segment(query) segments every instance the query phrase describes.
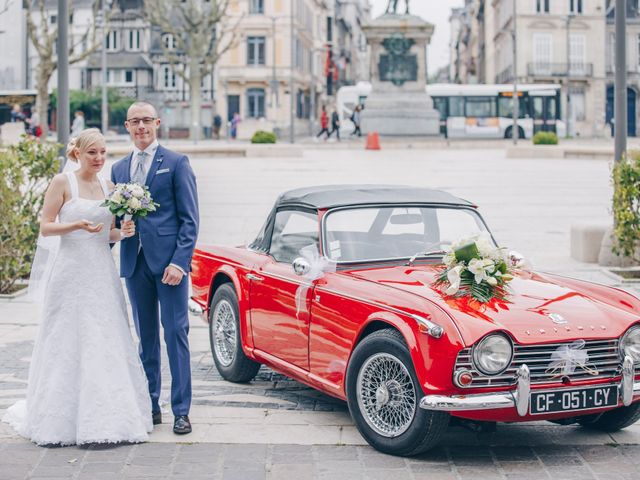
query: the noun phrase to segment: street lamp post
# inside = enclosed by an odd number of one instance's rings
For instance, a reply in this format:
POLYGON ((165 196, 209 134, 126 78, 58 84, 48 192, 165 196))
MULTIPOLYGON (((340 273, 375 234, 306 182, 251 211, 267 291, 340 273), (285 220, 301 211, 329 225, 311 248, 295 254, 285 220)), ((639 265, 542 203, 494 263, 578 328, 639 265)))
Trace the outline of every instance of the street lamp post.
POLYGON ((103 135, 107 133, 108 127, 108 107, 107 84, 107 1, 103 1, 101 8, 102 32, 103 37, 102 41, 101 58, 101 73, 102 77, 101 88, 101 122, 103 135))
POLYGON ((513 0, 513 20, 512 37, 513 59, 513 115, 512 136, 513 144, 517 145, 519 134, 518 122, 519 112, 519 101, 517 83, 517 33, 516 0, 513 0))
POLYGON ((626 0, 616 0, 615 9, 615 98, 614 119, 615 139, 614 162, 620 162, 625 154, 627 139, 627 96, 626 73, 626 0))
POLYGON ((294 23, 295 19, 294 12, 295 14, 294 7, 295 2, 292 1, 290 9, 290 31, 291 63, 289 84, 290 94, 290 143, 295 143, 295 104, 294 81, 295 57, 295 28, 294 23))
MULTIPOLYGON (((68 31, 69 19, 68 0, 58 0, 58 26, 57 49, 58 62, 57 66, 58 74, 57 118, 57 142, 62 145, 60 153, 62 160, 60 163, 60 170, 61 172, 66 161, 65 151, 69 138, 69 133, 70 117, 68 71, 69 67, 68 48, 68 31)), ((43 123, 49 120, 45 118, 39 120, 43 123)))

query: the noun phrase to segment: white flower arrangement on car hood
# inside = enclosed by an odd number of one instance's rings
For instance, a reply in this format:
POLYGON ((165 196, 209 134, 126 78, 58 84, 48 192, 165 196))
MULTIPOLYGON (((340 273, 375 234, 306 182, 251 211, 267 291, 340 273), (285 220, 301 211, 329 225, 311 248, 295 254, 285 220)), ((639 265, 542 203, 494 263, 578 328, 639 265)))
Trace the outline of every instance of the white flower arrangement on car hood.
POLYGON ((446 267, 437 277, 433 285, 442 290, 445 295, 457 297, 469 296, 482 303, 488 302, 495 298, 504 301, 507 294, 507 283, 513 279, 512 265, 505 252, 504 248, 495 247, 486 234, 474 237, 461 240, 453 244, 443 258, 443 262, 446 267))

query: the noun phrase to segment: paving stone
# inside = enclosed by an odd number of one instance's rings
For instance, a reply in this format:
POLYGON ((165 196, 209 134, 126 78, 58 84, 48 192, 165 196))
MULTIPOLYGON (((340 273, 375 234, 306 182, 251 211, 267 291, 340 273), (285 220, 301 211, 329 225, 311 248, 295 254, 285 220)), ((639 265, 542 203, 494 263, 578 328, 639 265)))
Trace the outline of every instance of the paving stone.
POLYGON ((267 475, 265 469, 255 468, 250 469, 244 468, 225 468, 222 475, 222 480, 265 480, 267 475))
POLYGON ((93 463, 86 463, 81 466, 80 473, 84 475, 91 474, 95 475, 98 474, 114 474, 122 471, 124 466, 123 462, 97 462, 93 463))
POLYGON ((34 478, 69 478, 73 476, 79 472, 81 468, 74 466, 45 466, 41 467, 38 467, 32 471, 30 476, 34 478))
POLYGON ((268 470, 266 476, 266 480, 280 480, 284 479, 307 480, 314 480, 314 472, 313 463, 308 464, 291 464, 271 465, 268 470))
POLYGON ((494 448, 492 450, 494 457, 500 462, 504 461, 516 461, 537 460, 537 456, 532 447, 524 446, 510 447, 506 447, 494 448))
POLYGON ((32 467, 27 465, 19 465, 5 464, 0 461, 0 465, 2 470, 1 477, 4 480, 22 480, 26 478, 27 474, 31 471, 32 467))
POLYGON ((576 456, 539 456, 540 460, 546 467, 563 466, 578 466, 583 465, 583 461, 580 457, 576 456))

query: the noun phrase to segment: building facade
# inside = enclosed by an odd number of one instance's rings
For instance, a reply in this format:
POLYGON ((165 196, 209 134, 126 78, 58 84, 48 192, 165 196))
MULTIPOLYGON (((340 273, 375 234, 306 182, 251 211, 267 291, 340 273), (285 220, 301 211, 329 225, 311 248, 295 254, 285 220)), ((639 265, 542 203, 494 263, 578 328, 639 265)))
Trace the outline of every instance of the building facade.
MULTIPOLYGON (((279 136, 288 138, 292 119, 296 136, 312 133, 321 104, 332 110, 336 88, 367 78, 366 46, 361 26, 370 16, 369 0, 231 0, 225 21, 235 26, 236 43, 221 56, 213 73, 203 78, 201 121, 205 134, 211 131, 214 115, 221 115, 224 125, 237 112, 240 116, 239 138, 248 138, 258 129, 275 131, 279 136)), ((106 85, 124 96, 151 101, 160 108, 165 134, 186 135, 190 121, 188 86, 176 72, 185 66, 168 63, 164 53, 166 48, 175 48, 176 42, 169 34, 151 26, 145 17, 143 0, 117 0, 110 15, 105 43, 107 62, 106 85)), ((103 77, 101 51, 96 51, 85 60, 70 67, 69 88, 90 90, 102 87, 103 77)), ((70 28, 73 38, 79 38, 92 16, 93 0, 74 0, 70 28)), ((46 14, 51 25, 56 22, 57 0, 46 0, 46 14)), ((38 64, 32 44, 29 48, 29 60, 32 68, 38 64)), ((33 88, 34 79, 32 74, 26 83, 33 88)), ((50 87, 55 89, 56 79, 52 78, 50 87)))
POLYGON ((469 37, 465 43, 466 56, 457 61, 461 64, 459 80, 471 84, 470 75, 464 76, 465 64, 475 66, 479 82, 484 83, 512 83, 515 75, 519 83, 556 83, 562 86, 561 118, 566 122, 568 135, 578 137, 602 136, 607 134, 605 110, 605 62, 607 9, 605 0, 517 0, 469 0, 465 6, 469 37), (514 40, 516 45, 516 53, 514 62, 514 40))

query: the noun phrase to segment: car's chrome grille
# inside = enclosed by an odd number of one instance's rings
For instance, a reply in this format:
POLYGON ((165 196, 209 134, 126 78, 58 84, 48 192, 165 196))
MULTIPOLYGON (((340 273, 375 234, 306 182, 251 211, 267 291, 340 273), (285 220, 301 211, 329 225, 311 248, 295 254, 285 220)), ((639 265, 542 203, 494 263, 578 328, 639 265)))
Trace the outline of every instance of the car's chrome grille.
MULTIPOLYGON (((514 345, 514 356, 511 364, 507 370, 498 376, 486 376, 474 368, 471 356, 471 348, 465 348, 458 355, 456 362, 456 371, 462 369, 468 370, 472 374, 473 380, 466 388, 504 386, 516 384, 515 374, 517 369, 525 363, 530 369, 532 384, 562 382, 562 376, 550 371, 551 355, 562 345, 570 346, 573 342, 558 343, 529 345, 514 345)), ((574 373, 568 376, 572 381, 609 378, 616 376, 619 372, 619 367, 621 363, 618 350, 618 339, 593 340, 586 340, 583 349, 588 355, 587 365, 592 369, 590 373, 579 367, 575 369, 574 373)))

